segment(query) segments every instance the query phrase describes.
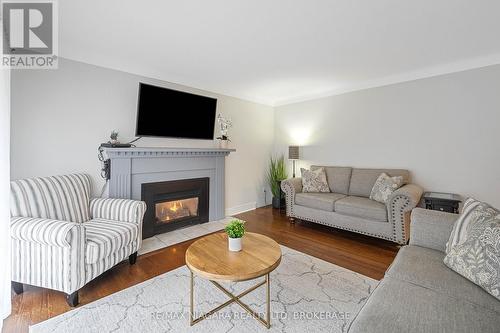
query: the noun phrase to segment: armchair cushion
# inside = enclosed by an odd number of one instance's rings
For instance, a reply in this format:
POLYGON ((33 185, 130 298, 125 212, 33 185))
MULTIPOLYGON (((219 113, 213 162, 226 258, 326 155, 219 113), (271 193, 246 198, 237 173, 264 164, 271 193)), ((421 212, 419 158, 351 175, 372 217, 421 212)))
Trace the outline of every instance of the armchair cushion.
POLYGON ((146 205, 144 202, 140 201, 125 199, 94 198, 90 202, 90 213, 92 219, 100 219, 120 221, 124 221, 139 224, 141 223, 146 209, 146 205))
POLYGON ((11 237, 17 240, 32 242, 44 245, 63 247, 70 247, 71 243, 71 230, 80 227, 80 225, 76 223, 49 219, 22 217, 11 217, 11 237))
POLYGON ((121 249, 138 240, 139 230, 138 231, 139 226, 137 224, 129 222, 124 222, 97 218, 83 224, 86 231, 86 237, 85 260, 86 264, 93 264, 117 252, 121 249))

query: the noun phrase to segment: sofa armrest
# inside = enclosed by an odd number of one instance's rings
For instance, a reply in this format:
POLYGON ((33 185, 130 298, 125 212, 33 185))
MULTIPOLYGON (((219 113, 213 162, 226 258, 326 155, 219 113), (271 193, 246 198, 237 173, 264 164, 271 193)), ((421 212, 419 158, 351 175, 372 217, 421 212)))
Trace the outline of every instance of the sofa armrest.
POLYGON ((445 252, 446 244, 449 238, 455 222, 458 219, 459 215, 450 213, 432 210, 428 210, 420 208, 417 208, 412 211, 411 218, 411 228, 410 245, 420 246, 445 252))
POLYGON ((302 179, 300 178, 291 178, 281 182, 281 189, 285 192, 286 204, 286 212, 287 216, 292 216, 293 214, 292 210, 295 199, 295 194, 298 193, 302 192, 302 179))
POLYGON ((421 197, 423 193, 423 188, 415 184, 407 184, 394 191, 391 195, 388 200, 388 204, 393 204, 399 196, 405 196, 409 201, 409 203, 405 210, 411 210, 417 206, 420 201, 421 197))
POLYGON ((419 202, 423 192, 423 190, 420 186, 413 184, 407 184, 395 191, 389 198, 387 202, 387 206, 389 222, 393 224, 394 237, 396 238, 393 240, 400 244, 406 244, 409 238, 410 220, 410 213, 412 209, 416 207, 419 202))
POLYGON ((300 178, 293 178, 287 179, 281 182, 281 189, 286 193, 289 191, 293 191, 294 193, 298 193, 302 192, 302 178, 298 177, 300 178))
POLYGON ((11 217, 11 237, 17 240, 29 242, 33 242, 39 244, 60 247, 71 247, 76 238, 72 235, 83 233, 85 232, 78 223, 47 219, 40 218, 18 217, 11 217))
POLYGON ((146 202, 126 199, 96 198, 95 198, 90 201, 90 210, 91 218, 98 218, 110 220, 129 222, 142 225, 144 214, 146 210, 146 202))

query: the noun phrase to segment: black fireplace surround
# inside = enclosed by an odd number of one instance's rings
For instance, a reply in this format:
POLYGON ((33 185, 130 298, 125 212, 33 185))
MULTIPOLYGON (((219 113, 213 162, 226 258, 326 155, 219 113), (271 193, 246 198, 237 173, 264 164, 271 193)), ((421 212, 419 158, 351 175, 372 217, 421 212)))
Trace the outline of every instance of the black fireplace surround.
MULTIPOLYGON (((192 225, 208 222, 209 218, 209 178, 198 178, 159 182, 141 184, 142 200, 146 202, 147 208, 144 218, 142 235, 143 239, 151 237, 157 234, 166 232, 192 225), (157 206, 179 200, 189 199, 193 199, 197 200, 197 213, 190 216, 184 216, 170 220, 159 221, 157 214, 157 206)), ((182 209, 188 210, 186 207, 182 209)), ((175 209, 178 209, 176 204, 175 209)))

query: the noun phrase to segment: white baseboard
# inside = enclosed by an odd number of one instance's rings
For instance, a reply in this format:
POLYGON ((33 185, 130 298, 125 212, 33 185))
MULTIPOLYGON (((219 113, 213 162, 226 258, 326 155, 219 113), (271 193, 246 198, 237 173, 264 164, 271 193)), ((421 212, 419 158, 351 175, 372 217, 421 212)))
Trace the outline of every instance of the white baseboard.
POLYGON ((227 216, 231 216, 248 211, 256 209, 257 204, 255 203, 257 202, 250 202, 244 204, 228 208, 225 211, 225 215, 227 216))

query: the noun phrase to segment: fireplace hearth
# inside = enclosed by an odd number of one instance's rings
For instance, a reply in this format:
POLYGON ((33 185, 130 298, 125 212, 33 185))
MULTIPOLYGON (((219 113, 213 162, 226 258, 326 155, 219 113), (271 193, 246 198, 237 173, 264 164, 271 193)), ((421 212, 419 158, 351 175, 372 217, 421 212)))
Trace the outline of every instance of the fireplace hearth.
POLYGON ((151 237, 157 234, 166 232, 192 225, 209 222, 209 178, 203 178, 185 179, 170 181, 147 183, 142 184, 142 200, 146 202, 147 208, 143 223, 143 239, 151 237))

